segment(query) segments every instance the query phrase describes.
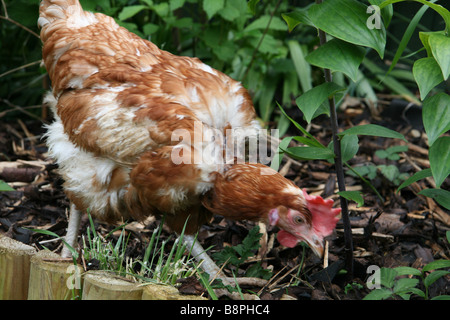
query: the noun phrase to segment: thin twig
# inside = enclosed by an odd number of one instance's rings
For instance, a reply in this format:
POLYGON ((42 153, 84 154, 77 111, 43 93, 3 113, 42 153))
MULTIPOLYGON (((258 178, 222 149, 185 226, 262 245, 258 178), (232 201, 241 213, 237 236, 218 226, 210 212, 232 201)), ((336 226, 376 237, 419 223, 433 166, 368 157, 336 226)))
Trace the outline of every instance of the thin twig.
POLYGON ((1 0, 4 12, 4 16, 1 16, 0 14, 0 19, 3 19, 17 25, 18 26, 26 31, 30 33, 39 39, 40 39, 40 36, 36 33, 30 29, 16 21, 10 18, 9 17, 6 6, 4 0, 1 0))
POLYGON ((0 78, 7 75, 11 73, 13 73, 20 70, 34 65, 39 64, 43 61, 42 60, 38 60, 18 67, 7 71, 1 74, 0 73, 0 78))

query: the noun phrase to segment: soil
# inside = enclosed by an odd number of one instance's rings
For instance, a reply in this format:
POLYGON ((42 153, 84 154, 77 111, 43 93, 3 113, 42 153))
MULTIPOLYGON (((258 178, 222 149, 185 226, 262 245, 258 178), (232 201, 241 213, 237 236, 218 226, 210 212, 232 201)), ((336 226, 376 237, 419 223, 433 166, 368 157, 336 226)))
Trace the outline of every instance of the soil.
MULTIPOLYGON (((433 187, 433 179, 423 179, 396 193, 399 181, 390 181, 378 170, 369 181, 378 192, 379 196, 359 178, 346 174, 346 190, 360 190, 364 197, 364 204, 358 208, 357 203, 349 202, 350 221, 353 231, 354 265, 353 275, 344 271, 346 254, 342 222, 338 223, 336 230, 328 239, 327 265, 309 250, 300 245, 293 248, 284 248, 276 240, 276 229, 264 230, 260 249, 254 251, 254 256, 232 270, 240 277, 256 263, 273 272, 269 284, 264 287, 242 287, 243 291, 260 293, 260 299, 342 300, 361 299, 370 292, 366 284, 372 268, 408 266, 420 269, 430 261, 450 258, 450 246, 445 235, 450 228, 450 212, 437 204, 434 200, 418 195, 421 190, 433 187), (297 279, 297 268, 302 262, 302 270, 297 279)), ((57 172, 57 167, 47 156, 47 148, 44 141, 45 128, 40 120, 15 120, 0 122, 0 180, 7 181, 16 191, 0 192, 0 233, 42 250, 46 249, 59 252, 63 244, 55 237, 32 231, 38 229, 51 231, 61 236, 65 235, 69 203, 62 189, 62 181, 57 172)), ((355 125, 372 123, 382 125, 401 133, 407 138, 407 143, 401 140, 361 136, 359 153, 348 163, 352 166, 393 165, 401 172, 410 175, 429 166, 427 141, 420 118, 420 109, 392 99, 385 99, 385 108, 375 116, 360 100, 347 99, 344 110, 339 111, 339 120, 343 130, 355 125), (408 151, 399 153, 398 159, 390 160, 375 154, 375 150, 383 150, 396 145, 408 145, 408 151)), ((284 158, 280 171, 299 186, 313 193, 339 200, 336 194, 336 180, 333 166, 325 161, 295 161, 284 158)), ((212 247, 209 253, 220 252, 227 246, 235 246, 241 243, 255 223, 229 221, 217 216, 211 223, 202 227, 198 237, 205 248, 212 247)), ((129 238, 127 255, 136 259, 141 259, 153 231, 160 222, 149 218, 145 223, 130 222, 125 228, 129 238)), ((309 128, 310 132, 325 145, 330 141, 329 118, 321 115, 309 128)), ((188 294, 208 294, 195 278, 181 281, 180 292, 188 294)), ((430 297, 446 294, 450 294, 450 278, 446 276, 435 282, 430 288, 430 297)), ((95 221, 96 231, 105 235, 118 226, 95 221)), ((81 233, 85 234, 89 221, 86 214, 82 219, 81 233)), ((289 109, 290 116, 300 119, 300 114, 293 108, 289 109)), ((166 238, 173 237, 171 231, 164 228, 162 236, 166 238)), ((441 187, 449 190, 450 183, 448 178, 441 187)), ((291 127, 287 135, 299 135, 291 127)), ((114 232, 111 237, 117 239, 119 232, 114 232)), ((231 275, 230 266, 223 269, 231 275)), ((420 299, 414 295, 410 299, 420 299)))

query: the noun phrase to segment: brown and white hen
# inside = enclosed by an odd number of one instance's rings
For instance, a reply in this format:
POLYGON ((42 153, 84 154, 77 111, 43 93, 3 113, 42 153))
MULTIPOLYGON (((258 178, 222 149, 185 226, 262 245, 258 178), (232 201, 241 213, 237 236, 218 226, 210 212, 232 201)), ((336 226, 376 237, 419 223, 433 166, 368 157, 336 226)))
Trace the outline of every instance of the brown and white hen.
MULTIPOLYGON (((188 217, 186 233, 193 234, 215 214, 232 219, 261 221, 281 229, 277 237, 282 245, 292 247, 299 241, 306 241, 318 256, 322 254, 324 237, 330 234, 335 227, 340 209, 332 209, 333 201, 311 196, 270 168, 257 163, 244 163, 225 157, 231 142, 255 138, 260 130, 250 96, 240 83, 194 58, 177 56, 162 50, 122 28, 112 18, 102 14, 83 11, 78 0, 43 0, 40 6, 39 23, 43 45, 43 58, 52 83, 52 89, 45 99, 53 110, 55 121, 48 127, 47 140, 51 156, 56 160, 63 178, 65 191, 72 204, 67 239, 70 244, 75 245, 80 213, 88 209, 98 219, 109 221, 131 218, 142 219, 148 216, 167 214, 166 221, 171 230, 180 233, 188 217), (222 133, 225 138, 217 139, 222 133)), ((186 236, 185 240, 194 248, 193 253, 200 259, 209 260, 199 245, 193 243, 193 236, 186 236)), ((205 269, 212 276, 219 270, 215 265, 204 264, 205 269)))

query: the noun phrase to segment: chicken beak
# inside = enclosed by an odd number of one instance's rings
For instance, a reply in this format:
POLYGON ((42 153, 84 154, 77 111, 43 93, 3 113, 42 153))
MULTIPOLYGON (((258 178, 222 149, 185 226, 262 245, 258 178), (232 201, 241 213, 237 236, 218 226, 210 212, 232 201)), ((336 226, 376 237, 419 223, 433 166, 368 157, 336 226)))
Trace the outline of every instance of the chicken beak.
POLYGON ((321 258, 323 257, 324 249, 324 245, 322 240, 320 240, 313 236, 311 239, 305 239, 305 241, 308 245, 319 258, 321 258))

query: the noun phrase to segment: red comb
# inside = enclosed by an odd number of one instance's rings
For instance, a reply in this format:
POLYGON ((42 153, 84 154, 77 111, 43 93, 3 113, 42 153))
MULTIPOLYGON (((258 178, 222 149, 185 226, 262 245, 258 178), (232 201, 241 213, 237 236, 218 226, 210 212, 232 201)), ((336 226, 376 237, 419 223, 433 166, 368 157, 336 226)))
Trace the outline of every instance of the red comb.
POLYGON ((342 208, 332 208, 334 202, 332 199, 328 199, 324 200, 321 196, 314 196, 308 195, 305 189, 302 189, 308 208, 312 215, 312 225, 317 235, 325 237, 331 234, 337 223, 339 219, 338 215, 340 214, 342 208))

